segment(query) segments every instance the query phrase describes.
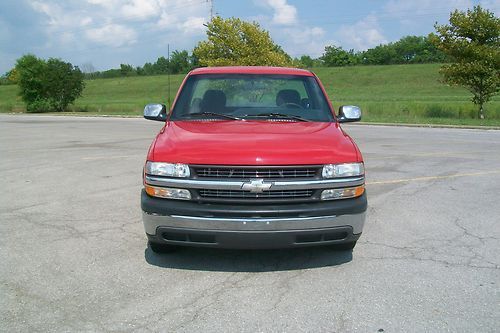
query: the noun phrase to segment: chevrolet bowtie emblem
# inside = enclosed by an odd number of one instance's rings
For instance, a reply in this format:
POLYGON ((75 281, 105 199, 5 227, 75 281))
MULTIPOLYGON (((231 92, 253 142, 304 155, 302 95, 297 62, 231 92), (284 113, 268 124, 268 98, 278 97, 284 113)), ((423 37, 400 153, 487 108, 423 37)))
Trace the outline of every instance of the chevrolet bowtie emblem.
POLYGON ((268 190, 272 187, 272 183, 264 183, 263 179, 259 179, 257 180, 253 180, 248 183, 244 183, 241 188, 241 189, 245 191, 249 191, 253 193, 261 193, 268 190))

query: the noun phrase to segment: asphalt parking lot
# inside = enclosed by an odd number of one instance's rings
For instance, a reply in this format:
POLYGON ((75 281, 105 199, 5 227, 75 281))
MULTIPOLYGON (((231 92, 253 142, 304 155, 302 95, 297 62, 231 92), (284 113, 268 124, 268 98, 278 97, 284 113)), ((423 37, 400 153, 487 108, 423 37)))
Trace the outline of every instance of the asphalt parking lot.
POLYGON ((140 213, 141 171, 149 144, 162 123, 136 119, 1 115, 0 121, 0 332, 135 331, 198 332, 498 332, 500 318, 500 131, 369 126, 352 125, 344 127, 357 142, 365 156, 369 208, 365 230, 353 254, 322 248, 270 251, 245 251, 186 249, 170 255, 156 255, 147 248, 140 213))

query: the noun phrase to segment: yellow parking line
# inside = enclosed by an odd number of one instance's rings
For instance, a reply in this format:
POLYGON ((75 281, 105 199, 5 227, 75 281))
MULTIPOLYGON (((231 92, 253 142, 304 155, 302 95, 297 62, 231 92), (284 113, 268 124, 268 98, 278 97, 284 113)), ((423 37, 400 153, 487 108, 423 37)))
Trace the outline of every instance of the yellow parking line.
POLYGON ((424 181, 444 179, 462 177, 479 176, 493 174, 500 174, 500 170, 493 170, 491 171, 486 171, 470 173, 465 173, 448 175, 420 177, 404 179, 389 180, 381 181, 373 181, 365 183, 368 185, 374 185, 393 184, 409 182, 420 181, 424 181))
POLYGON ((378 157, 374 157, 366 156, 365 160, 376 160, 395 159, 407 157, 435 157, 433 156, 442 157, 452 157, 470 159, 477 158, 470 155, 474 154, 485 153, 483 152, 435 152, 433 153, 417 153, 401 154, 389 156, 378 157))

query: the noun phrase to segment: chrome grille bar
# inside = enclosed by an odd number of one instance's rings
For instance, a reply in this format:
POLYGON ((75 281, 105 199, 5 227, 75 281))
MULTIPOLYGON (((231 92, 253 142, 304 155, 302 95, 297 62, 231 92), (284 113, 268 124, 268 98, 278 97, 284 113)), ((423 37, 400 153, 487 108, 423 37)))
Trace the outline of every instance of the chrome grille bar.
MULTIPOLYGON (((180 178, 170 178, 146 175, 145 180, 147 184, 166 187, 193 189, 205 189, 228 190, 241 190, 246 181, 226 180, 204 180, 180 178)), ((314 189, 337 188, 358 186, 364 184, 364 176, 346 178, 311 180, 265 181, 267 183, 272 183, 270 190, 303 190, 314 189)))

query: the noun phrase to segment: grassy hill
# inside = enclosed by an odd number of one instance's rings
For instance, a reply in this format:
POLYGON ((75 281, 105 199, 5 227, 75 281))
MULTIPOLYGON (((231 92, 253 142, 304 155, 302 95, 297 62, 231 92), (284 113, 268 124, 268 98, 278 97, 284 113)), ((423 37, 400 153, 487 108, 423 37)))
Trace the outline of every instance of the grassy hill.
MULTIPOLYGON (((354 104, 362 107, 365 121, 424 123, 500 125, 500 96, 496 97, 486 105, 487 119, 483 121, 472 118, 476 115, 476 108, 470 101, 470 95, 465 89, 447 86, 439 82, 439 64, 415 65, 365 66, 334 68, 317 68, 313 70, 321 79, 335 107, 344 104, 354 104)), ((168 94, 167 89, 167 76, 157 76, 88 80, 83 95, 72 108, 72 111, 90 114, 109 114, 140 115, 145 104, 153 102, 166 102, 168 94)), ((0 86, 0 112, 24 112, 24 106, 17 94, 17 86, 0 86)), ((172 75, 171 80, 171 97, 174 95, 184 75, 172 75)))

